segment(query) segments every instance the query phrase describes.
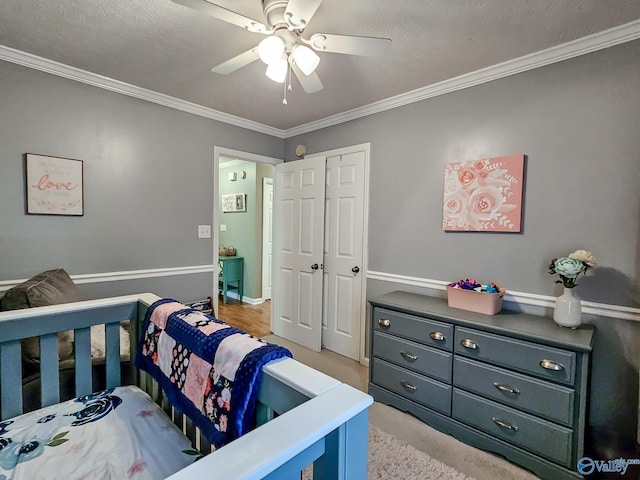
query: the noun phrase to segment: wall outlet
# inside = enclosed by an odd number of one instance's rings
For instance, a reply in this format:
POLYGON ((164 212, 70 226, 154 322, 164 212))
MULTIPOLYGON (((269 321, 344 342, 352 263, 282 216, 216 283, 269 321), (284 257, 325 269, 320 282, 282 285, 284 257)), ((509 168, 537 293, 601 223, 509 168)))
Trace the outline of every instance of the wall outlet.
POLYGON ((198 238, 211 238, 211 226, 209 225, 198 225, 198 238))
POLYGON ((223 232, 227 231, 227 227, 226 224, 220 224, 220 231, 223 232))

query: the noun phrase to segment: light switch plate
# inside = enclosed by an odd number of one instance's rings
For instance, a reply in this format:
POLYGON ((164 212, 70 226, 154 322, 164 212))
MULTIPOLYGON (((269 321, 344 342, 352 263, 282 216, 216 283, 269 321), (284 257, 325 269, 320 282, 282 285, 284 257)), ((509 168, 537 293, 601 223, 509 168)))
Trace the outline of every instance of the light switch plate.
POLYGON ((198 225, 198 238, 211 238, 211 226, 209 225, 198 225))
POLYGON ((220 231, 223 232, 227 231, 227 225, 225 224, 220 224, 220 231))

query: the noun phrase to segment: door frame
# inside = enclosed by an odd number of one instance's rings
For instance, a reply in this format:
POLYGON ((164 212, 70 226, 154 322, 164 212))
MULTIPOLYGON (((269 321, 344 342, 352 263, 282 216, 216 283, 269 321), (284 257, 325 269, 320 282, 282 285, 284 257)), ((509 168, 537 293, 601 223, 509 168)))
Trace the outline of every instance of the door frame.
MULTIPOLYGON (((271 292, 273 285, 273 276, 266 277, 265 274, 266 258, 265 254, 267 251, 265 237, 265 225, 266 227, 265 214, 266 210, 265 205, 265 196, 266 186, 270 185, 272 189, 272 201, 273 199, 273 178, 264 177, 262 185, 262 243, 262 248, 261 246, 262 254, 262 296, 263 301, 266 300, 265 295, 265 290, 268 279, 271 282, 269 300, 272 297, 271 292)), ((273 234, 273 212, 270 219, 271 224, 269 225, 270 229, 273 234)), ((273 244, 273 237, 272 239, 271 238, 273 244)))
POLYGON ((218 248, 219 242, 219 225, 220 221, 219 214, 220 203, 219 186, 220 179, 219 172, 220 157, 232 157, 240 160, 258 163, 262 163, 274 165, 284 163, 284 159, 277 158, 218 146, 214 146, 214 152, 212 166, 213 181, 212 224, 212 247, 213 269, 213 284, 214 288, 212 294, 214 312, 218 314, 218 278, 220 271, 218 266, 219 256, 219 252, 218 248))
POLYGON ((365 155, 364 166, 363 218, 363 225, 362 248, 363 255, 362 270, 363 286, 361 296, 360 338, 359 343, 359 363, 368 367, 369 363, 369 359, 366 355, 366 345, 367 299, 366 288, 368 265, 368 236, 369 212, 370 160, 370 149, 371 144, 368 142, 360 144, 324 151, 313 153, 309 153, 305 156, 321 156, 328 157, 364 151, 365 155))

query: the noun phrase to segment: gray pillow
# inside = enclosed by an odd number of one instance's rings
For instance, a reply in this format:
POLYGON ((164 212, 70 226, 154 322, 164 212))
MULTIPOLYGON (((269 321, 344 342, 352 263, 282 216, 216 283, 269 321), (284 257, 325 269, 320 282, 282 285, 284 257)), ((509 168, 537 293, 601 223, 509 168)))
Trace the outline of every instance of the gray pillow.
MULTIPOLYGON (((8 290, 2 299, 2 310, 14 310, 26 308, 53 305, 78 301, 80 297, 76 286, 64 269, 59 268, 43 272, 8 290)), ((71 358, 73 354, 73 331, 59 333, 59 356, 60 360, 71 358)), ((39 342, 35 337, 22 341, 23 355, 28 358, 35 361, 39 361, 39 342)))
POLYGON ((79 301, 80 299, 77 287, 64 269, 60 268, 43 272, 8 290, 2 299, 2 310, 13 310, 25 308, 52 305, 79 301))

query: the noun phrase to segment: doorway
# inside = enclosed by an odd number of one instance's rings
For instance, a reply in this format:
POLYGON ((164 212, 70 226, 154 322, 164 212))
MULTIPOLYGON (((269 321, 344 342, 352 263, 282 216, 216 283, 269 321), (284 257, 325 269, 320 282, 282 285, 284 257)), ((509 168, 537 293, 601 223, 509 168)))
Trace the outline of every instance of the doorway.
MULTIPOLYGON (((228 289, 227 298, 230 305, 242 303, 243 306, 261 306, 265 300, 262 295, 263 271, 263 236, 271 234, 268 225, 266 231, 263 222, 263 187, 273 176, 274 165, 284 162, 280 159, 219 147, 215 147, 213 168, 214 176, 214 190, 212 224, 214 277, 214 285, 218 284, 219 277, 223 264, 228 264, 230 259, 242 261, 242 298, 240 298, 240 289, 228 289), (232 250, 236 250, 233 257, 226 256, 232 250)), ((218 291, 214 291, 213 301, 215 312, 219 312, 224 309, 224 302, 219 301, 218 291)), ((270 310, 270 303, 260 310, 270 310)))

